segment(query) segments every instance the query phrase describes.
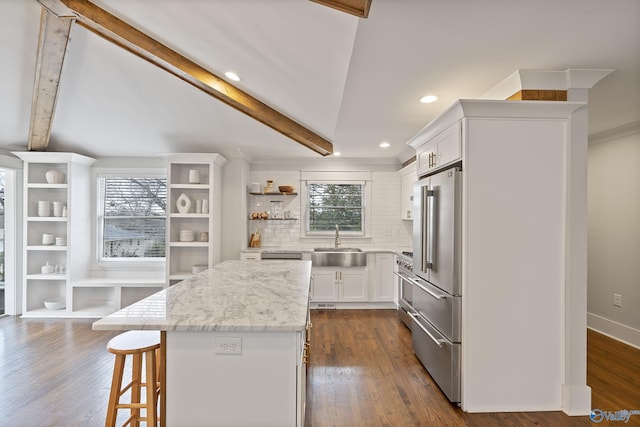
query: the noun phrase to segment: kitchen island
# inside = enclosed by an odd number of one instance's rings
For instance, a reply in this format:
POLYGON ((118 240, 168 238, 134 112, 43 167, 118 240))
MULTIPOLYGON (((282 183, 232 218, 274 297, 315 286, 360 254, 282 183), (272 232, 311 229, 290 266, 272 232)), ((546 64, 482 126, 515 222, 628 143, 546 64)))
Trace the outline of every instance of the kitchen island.
POLYGON ((258 263, 249 261, 226 261, 206 271, 196 275, 95 322, 93 330, 162 330, 166 359, 166 425, 213 426, 291 426, 303 424, 306 375, 306 353, 309 318, 310 261, 275 261, 258 263))

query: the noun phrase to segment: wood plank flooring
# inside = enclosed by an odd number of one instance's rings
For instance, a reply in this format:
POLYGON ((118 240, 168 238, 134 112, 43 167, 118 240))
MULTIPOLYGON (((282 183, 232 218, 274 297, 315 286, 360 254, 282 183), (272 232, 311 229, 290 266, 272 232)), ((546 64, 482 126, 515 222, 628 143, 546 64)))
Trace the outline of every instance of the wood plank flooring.
MULTIPOLYGON (((560 412, 487 414, 466 414, 448 402, 411 351, 410 334, 392 310, 328 310, 312 312, 312 342, 310 366, 308 372, 308 395, 306 425, 311 427, 348 426, 594 426, 588 417, 569 417, 560 412)), ((53 320, 24 319, 11 317, 0 318, 0 427, 87 426, 100 426, 104 423, 114 357, 106 351, 106 342, 118 333, 91 331, 92 320, 76 319, 53 320)), ((607 410, 640 409, 640 351, 589 331, 588 382, 593 391, 593 407, 607 410)), ((597 425, 640 425, 640 416, 635 416, 629 423, 604 422, 597 425)))
MULTIPOLYGON (((450 404, 412 352, 410 331, 399 322, 393 310, 320 310, 312 312, 311 360, 308 375, 308 400, 306 425, 315 427, 336 426, 554 426, 594 426, 588 417, 570 417, 561 412, 469 414, 450 404)), ((588 383, 593 389, 592 407, 613 411, 624 409, 640 409, 640 351, 592 331, 588 331, 588 383)), ((638 415, 625 425, 640 425, 640 415, 638 415)), ((604 422, 598 425, 617 425, 604 422)))

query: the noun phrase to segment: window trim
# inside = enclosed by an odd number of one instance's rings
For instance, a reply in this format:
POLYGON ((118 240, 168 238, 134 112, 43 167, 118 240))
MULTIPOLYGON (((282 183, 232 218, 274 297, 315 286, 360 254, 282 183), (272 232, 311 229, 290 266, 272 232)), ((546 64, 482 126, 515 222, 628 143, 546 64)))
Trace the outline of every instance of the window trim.
POLYGON ((371 181, 360 179, 343 179, 339 180, 327 179, 308 179, 301 181, 301 201, 303 205, 302 223, 300 228, 301 238, 321 238, 332 237, 336 234, 334 230, 322 231, 308 231, 309 227, 310 204, 309 201, 309 192, 308 188, 309 184, 358 184, 363 185, 363 190, 362 195, 363 199, 362 204, 362 232, 348 231, 340 231, 341 238, 371 238, 371 215, 369 215, 371 203, 371 181))
MULTIPOLYGON (((150 269, 155 270, 163 268, 166 264, 166 252, 164 257, 108 258, 102 257, 103 245, 103 196, 101 186, 101 178, 108 178, 136 177, 145 178, 162 178, 166 180, 168 185, 168 178, 166 169, 153 168, 143 169, 119 168, 111 168, 107 169, 95 169, 95 216, 95 229, 93 235, 95 240, 94 249, 94 261, 99 268, 106 269, 139 269, 143 270, 150 269)), ((168 213, 165 211, 165 224, 168 213)), ((165 228, 165 240, 167 235, 165 228)))

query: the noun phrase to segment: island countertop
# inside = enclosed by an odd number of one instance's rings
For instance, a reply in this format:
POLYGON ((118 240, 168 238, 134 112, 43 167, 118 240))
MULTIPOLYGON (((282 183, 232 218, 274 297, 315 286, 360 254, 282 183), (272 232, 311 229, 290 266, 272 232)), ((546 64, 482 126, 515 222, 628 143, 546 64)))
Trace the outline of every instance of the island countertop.
POLYGON ((214 267, 137 302, 93 323, 93 330, 151 330, 174 331, 302 331, 306 327, 309 298, 311 261, 277 261, 261 262, 232 260, 223 262, 214 267))

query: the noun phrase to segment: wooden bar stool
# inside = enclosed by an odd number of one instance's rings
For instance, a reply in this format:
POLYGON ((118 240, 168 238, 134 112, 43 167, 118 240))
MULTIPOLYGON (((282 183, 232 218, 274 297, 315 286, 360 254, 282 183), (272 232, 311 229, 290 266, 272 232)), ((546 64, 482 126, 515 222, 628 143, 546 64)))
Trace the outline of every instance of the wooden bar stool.
POLYGON ((123 425, 139 426, 140 421, 146 421, 146 425, 156 427, 158 419, 157 405, 160 386, 158 380, 159 375, 157 357, 160 351, 160 331, 129 331, 112 338, 107 345, 107 350, 116 355, 112 383, 105 426, 110 427, 115 427, 118 409, 130 409, 130 416, 123 425), (129 384, 122 388, 124 369, 127 355, 132 355, 132 378, 129 384), (129 390, 131 391, 131 403, 120 403, 121 396, 129 390), (142 379, 142 363, 144 355, 145 374, 144 383, 142 379), (142 387, 145 387, 145 403, 141 402, 142 387), (146 410, 145 418, 140 416, 141 408, 146 410))

